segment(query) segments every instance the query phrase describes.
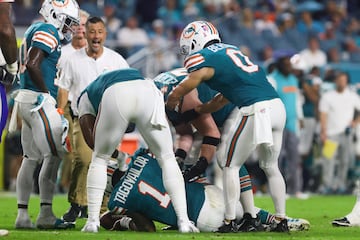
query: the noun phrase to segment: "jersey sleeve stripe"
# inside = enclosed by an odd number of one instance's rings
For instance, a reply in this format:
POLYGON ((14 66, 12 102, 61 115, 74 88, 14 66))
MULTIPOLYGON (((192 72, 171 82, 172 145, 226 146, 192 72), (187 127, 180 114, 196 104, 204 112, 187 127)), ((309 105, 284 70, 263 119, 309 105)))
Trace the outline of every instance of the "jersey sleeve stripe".
POLYGON ((184 64, 187 69, 196 65, 203 63, 205 60, 203 56, 199 54, 196 54, 192 56, 186 60, 184 64))
POLYGON ((42 43, 46 45, 52 49, 55 49, 58 44, 58 43, 57 39, 50 34, 42 31, 38 31, 40 32, 35 33, 32 40, 38 42, 42 43))

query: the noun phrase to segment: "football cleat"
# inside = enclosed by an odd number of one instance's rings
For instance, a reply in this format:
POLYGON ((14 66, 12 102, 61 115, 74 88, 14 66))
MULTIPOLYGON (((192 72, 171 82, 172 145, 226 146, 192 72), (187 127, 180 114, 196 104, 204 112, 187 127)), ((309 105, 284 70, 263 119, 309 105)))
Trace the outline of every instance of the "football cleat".
POLYGON ((340 227, 350 227, 351 225, 349 221, 346 217, 344 217, 342 218, 333 220, 332 223, 333 226, 340 227))
POLYGON ((45 229, 43 230, 50 229, 70 229, 75 227, 75 224, 70 223, 63 221, 65 220, 59 219, 55 219, 55 222, 53 223, 46 222, 41 220, 43 219, 38 219, 36 225, 37 228, 40 229, 45 229))
POLYGON ((275 220, 270 224, 270 229, 269 227, 270 232, 289 232, 288 222, 286 218, 283 219, 279 222, 275 220))
POLYGON ((257 218, 252 218, 252 216, 248 213, 244 213, 243 217, 239 222, 238 227, 238 231, 241 232, 251 232, 264 231, 264 228, 261 223, 259 216, 255 217, 257 218))
POLYGON ((30 219, 18 219, 17 217, 15 224, 15 229, 35 229, 35 227, 33 223, 32 223, 30 219))
POLYGON ((236 220, 231 220, 230 223, 226 224, 225 221, 222 226, 218 228, 217 232, 220 233, 237 233, 238 231, 238 226, 235 221, 236 220))
POLYGON ((292 231, 300 231, 309 230, 310 228, 310 224, 308 220, 299 218, 291 218, 287 217, 288 225, 289 230, 292 231))
POLYGON ((66 222, 74 224, 76 223, 76 220, 79 216, 81 210, 80 205, 73 203, 71 203, 71 207, 69 209, 62 217, 62 219, 66 222))

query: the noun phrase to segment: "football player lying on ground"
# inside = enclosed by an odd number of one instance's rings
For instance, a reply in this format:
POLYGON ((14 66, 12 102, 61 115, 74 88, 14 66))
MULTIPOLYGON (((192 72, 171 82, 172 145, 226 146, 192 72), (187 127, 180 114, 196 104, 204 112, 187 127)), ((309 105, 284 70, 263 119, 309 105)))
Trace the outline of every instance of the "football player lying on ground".
MULTIPOLYGON (((173 226, 175 230, 177 225, 176 215, 169 196, 166 192, 164 188, 161 176, 161 169, 153 155, 145 149, 139 149, 134 155, 127 171, 121 173, 114 164, 108 167, 108 182, 106 191, 111 193, 108 206, 110 211, 102 215, 100 219, 101 226, 109 230, 124 230, 128 229, 136 231, 156 231, 155 227, 150 220, 173 226), (115 186, 113 190, 111 186, 115 186)), ((222 224, 225 210, 222 190, 215 185, 200 183, 196 181, 185 185, 189 216, 190 220, 194 222, 201 232, 215 232, 222 224)), ((304 219, 296 219, 288 218, 289 229, 293 231, 305 230, 309 229, 310 225, 308 221, 304 219)), ((263 224, 265 228, 270 226, 273 222, 275 216, 264 210, 257 209, 260 221, 256 224, 263 224)), ((244 214, 239 201, 237 211, 238 231, 242 231, 244 219, 252 217, 244 214)), ((239 187, 249 182, 249 176, 245 168, 240 169, 240 178, 239 187)), ((241 188, 241 191, 252 191, 252 185, 246 184, 246 186, 241 188)))

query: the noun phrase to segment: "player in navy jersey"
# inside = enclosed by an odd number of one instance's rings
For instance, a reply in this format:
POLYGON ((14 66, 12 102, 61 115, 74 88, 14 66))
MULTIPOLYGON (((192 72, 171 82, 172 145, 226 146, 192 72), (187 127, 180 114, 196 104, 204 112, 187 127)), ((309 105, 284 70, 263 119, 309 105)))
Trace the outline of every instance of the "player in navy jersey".
POLYGON ((166 104, 167 108, 174 110, 179 104, 181 98, 203 82, 213 89, 219 92, 211 101, 195 108, 198 113, 214 112, 231 102, 240 110, 228 119, 224 127, 217 155, 218 162, 223 169, 224 196, 226 209, 224 223, 219 229, 219 232, 233 232, 236 228, 235 218, 236 210, 236 203, 240 196, 240 191, 236 183, 239 176, 238 173, 240 168, 253 151, 258 148, 260 157, 259 162, 260 166, 264 171, 268 179, 270 191, 274 204, 277 225, 271 230, 275 231, 286 232, 288 231, 285 209, 285 183, 278 167, 278 158, 281 147, 282 137, 286 116, 284 106, 275 90, 267 80, 265 72, 259 66, 252 63, 237 47, 222 43, 217 30, 211 23, 204 21, 195 21, 185 26, 180 39, 180 47, 183 54, 187 56, 184 65, 189 74, 169 95, 166 104))
POLYGON ((56 106, 57 87, 53 84, 57 70, 56 66, 61 53, 61 45, 60 41, 64 38, 70 41, 72 34, 72 26, 79 23, 79 6, 75 0, 44 0, 40 12, 46 21, 32 24, 25 33, 23 42, 20 49, 20 89, 16 97, 13 115, 16 116, 17 107, 22 118, 22 133, 23 160, 18 174, 16 187, 17 193, 18 213, 15 224, 16 228, 34 228, 28 213, 28 206, 30 195, 32 191, 33 175, 38 164, 43 163, 39 175, 40 211, 36 221, 36 227, 43 229, 61 229, 69 227, 60 219, 56 218, 52 210, 52 204, 56 181, 58 168, 65 150, 63 136, 67 135, 68 124, 64 117, 57 111, 56 106))

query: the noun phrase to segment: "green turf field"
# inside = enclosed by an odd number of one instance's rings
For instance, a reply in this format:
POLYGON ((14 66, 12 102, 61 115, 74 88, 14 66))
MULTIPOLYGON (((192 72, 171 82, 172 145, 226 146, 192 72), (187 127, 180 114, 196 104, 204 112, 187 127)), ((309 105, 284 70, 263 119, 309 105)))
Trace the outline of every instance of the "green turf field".
MULTIPOLYGON (((102 240, 125 239, 142 239, 150 240, 161 239, 177 240, 188 239, 198 240, 227 239, 254 239, 258 240, 277 239, 321 239, 325 240, 352 239, 360 239, 360 228, 335 228, 331 226, 331 220, 337 217, 341 217, 349 212, 352 208, 355 202, 355 196, 314 196, 307 200, 287 199, 287 214, 292 217, 299 217, 308 219, 311 223, 311 227, 309 231, 299 232, 293 232, 289 234, 279 233, 271 233, 267 232, 257 233, 220 234, 216 233, 180 234, 175 231, 161 231, 162 224, 157 224, 157 233, 112 232, 101 229, 99 233, 95 234, 85 233, 80 232, 81 227, 85 224, 85 220, 78 220, 75 229, 59 231, 19 230, 14 230, 14 223, 16 216, 16 198, 14 194, 4 193, 0 193, 0 229, 7 229, 10 231, 9 235, 1 238, 6 239, 14 239, 67 240, 92 239, 102 240)), ((57 195, 54 200, 54 210, 56 215, 60 216, 67 210, 68 206, 65 195, 57 195)), ((273 211, 272 203, 270 197, 256 197, 255 201, 257 206, 263 208, 273 211)), ((35 221, 39 207, 39 198, 32 195, 30 205, 30 212, 32 220, 35 221)))

